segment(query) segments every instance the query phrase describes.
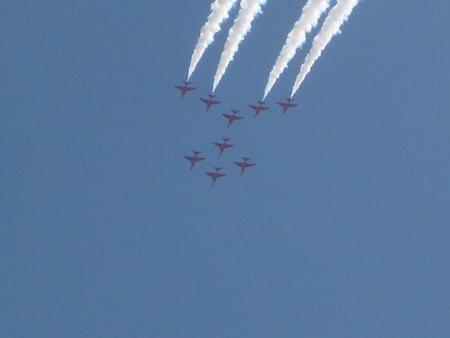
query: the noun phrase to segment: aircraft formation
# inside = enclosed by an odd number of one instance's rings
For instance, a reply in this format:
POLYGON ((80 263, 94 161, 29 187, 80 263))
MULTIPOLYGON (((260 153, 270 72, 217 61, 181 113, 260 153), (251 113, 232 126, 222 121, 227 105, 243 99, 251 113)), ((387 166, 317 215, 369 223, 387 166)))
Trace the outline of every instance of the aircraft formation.
MULTIPOLYGON (((290 94, 285 101, 277 101, 276 104, 280 106, 284 115, 290 109, 298 105, 292 101, 294 96, 315 63, 333 37, 341 32, 341 27, 348 18, 360 0, 306 0, 300 16, 288 34, 269 75, 262 99, 248 106, 252 111, 255 118, 264 111, 270 109, 266 104, 265 100, 274 85, 295 55, 297 50, 301 49, 312 29, 318 25, 321 17, 326 14, 321 27, 312 40, 311 48, 301 66, 290 94)), ((205 97, 198 98, 204 104, 207 112, 222 103, 216 97, 215 90, 238 50, 239 46, 251 29, 253 20, 261 13, 264 6, 268 0, 239 0, 239 10, 229 31, 213 80, 212 92, 205 97)), ((190 78, 208 46, 213 43, 216 33, 220 31, 222 23, 227 19, 234 5, 238 3, 238 0, 213 0, 210 14, 201 29, 199 37, 192 54, 187 77, 183 84, 174 86, 181 92, 182 99, 187 93, 197 89, 190 83, 190 78)), ((219 156, 237 146, 228 137, 222 137, 222 140, 211 142, 217 148, 219 156)), ((220 114, 227 120, 227 129, 244 118, 239 109, 232 108, 230 112, 220 114)), ((250 157, 242 155, 242 160, 232 162, 238 168, 241 176, 249 168, 257 164, 250 162, 250 157)), ((189 161, 191 170, 200 162, 207 159, 197 150, 193 150, 193 155, 185 155, 185 159, 189 161)), ((213 170, 204 173, 212 179, 212 186, 218 179, 227 175, 221 166, 213 166, 213 170)))
MULTIPOLYGON (((221 139, 212 141, 212 145, 216 147, 218 156, 221 157, 223 154, 236 146, 232 141, 230 137, 223 137, 222 135, 221 139)), ((245 173, 247 169, 256 166, 256 163, 251 162, 251 157, 244 155, 238 160, 232 162, 236 167, 238 173, 241 177, 245 173)), ((207 160, 200 150, 192 150, 192 154, 185 155, 184 157, 189 163, 189 169, 192 170, 196 168, 199 162, 207 160)), ((241 111, 237 109, 230 109, 231 113, 224 113, 220 114, 227 120, 226 128, 230 128, 235 123, 245 118, 245 116, 241 115, 241 111)), ((227 172, 223 171, 224 168, 216 165, 211 168, 213 169, 204 173, 211 178, 211 185, 214 186, 217 180, 227 175, 227 172)), ((260 100, 255 104, 249 104, 248 107, 253 111, 252 114, 255 119, 262 112, 270 109, 270 107, 266 105, 265 101, 260 100)), ((215 106, 222 104, 214 94, 208 94, 207 97, 200 97, 199 100, 205 105, 207 113, 212 106, 215 106)), ((185 94, 196 89, 190 81, 183 81, 183 83, 174 85, 175 88, 180 91, 182 99, 185 95, 185 94)), ((283 114, 289 109, 298 105, 290 98, 287 98, 286 101, 280 101, 276 103, 282 108, 281 113, 283 114)))

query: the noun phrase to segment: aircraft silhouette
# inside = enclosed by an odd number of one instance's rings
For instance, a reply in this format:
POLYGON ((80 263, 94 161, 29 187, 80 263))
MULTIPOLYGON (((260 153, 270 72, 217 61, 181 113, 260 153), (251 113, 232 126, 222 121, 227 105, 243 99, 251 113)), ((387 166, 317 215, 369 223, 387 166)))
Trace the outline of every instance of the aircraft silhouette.
POLYGON ((206 172, 205 174, 211 177, 212 179, 212 185, 213 187, 217 179, 222 177, 227 175, 225 174, 227 173, 222 173, 219 171, 223 168, 219 167, 214 167, 215 171, 213 172, 206 172))
POLYGON ((213 94, 208 94, 208 98, 200 98, 200 100, 206 104, 206 111, 208 111, 211 106, 216 104, 220 104, 222 102, 212 99, 217 96, 213 94))
POLYGON ((241 158, 245 161, 241 162, 235 162, 233 163, 240 167, 240 175, 242 175, 246 169, 246 168, 250 167, 255 166, 255 163, 249 163, 250 157, 246 157, 244 156, 241 158))
POLYGON ((249 107, 255 111, 254 117, 255 117, 262 111, 267 110, 270 108, 266 106, 264 106, 265 102, 265 101, 258 100, 258 105, 254 105, 250 104, 249 107))
POLYGON ((285 99, 288 101, 284 102, 277 102, 277 104, 281 106, 283 109, 282 113, 284 114, 288 109, 294 107, 298 105, 294 103, 293 104, 293 100, 294 99, 290 98, 285 99))
POLYGON ((192 171, 192 169, 196 163, 200 161, 205 160, 205 157, 203 157, 197 156, 202 152, 194 150, 192 151, 194 155, 195 156, 188 155, 184 156, 185 159, 191 162, 190 168, 192 171))
POLYGON ((183 86, 179 85, 174 85, 174 87, 181 91, 181 97, 185 97, 183 96, 187 93, 186 92, 196 89, 195 87, 189 86, 192 83, 188 81, 183 81, 184 85, 183 86))
POLYGON ((229 144, 228 141, 232 140, 229 138, 223 137, 221 138, 225 141, 221 143, 217 142, 213 142, 213 144, 217 146, 219 149, 219 155, 221 155, 225 149, 230 148, 234 146, 233 144, 229 144))
POLYGON ((233 122, 237 120, 243 119, 243 117, 238 115, 236 115, 240 112, 239 110, 231 109, 232 113, 233 114, 228 114, 224 113, 222 114, 228 121, 228 125, 226 126, 230 127, 233 122))

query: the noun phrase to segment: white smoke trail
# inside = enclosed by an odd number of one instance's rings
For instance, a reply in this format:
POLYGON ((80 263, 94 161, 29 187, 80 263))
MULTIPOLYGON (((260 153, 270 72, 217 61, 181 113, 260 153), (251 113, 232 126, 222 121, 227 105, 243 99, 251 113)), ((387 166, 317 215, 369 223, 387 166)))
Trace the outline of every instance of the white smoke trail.
POLYGON ((234 55, 237 51, 240 43, 245 37, 251 28, 252 21, 256 16, 257 14, 262 12, 261 8, 266 2, 266 0, 241 0, 239 13, 228 33, 228 37, 223 50, 215 76, 214 75, 213 93, 225 72, 229 64, 233 59, 234 55))
POLYGON ((192 55, 188 73, 188 80, 194 71, 197 65, 208 46, 214 41, 214 35, 220 30, 220 26, 224 20, 226 20, 231 9, 237 0, 215 0, 211 5, 211 12, 206 22, 201 29, 199 38, 192 55))
POLYGON ((291 94, 291 98, 293 97, 312 67, 315 62, 320 56, 322 52, 334 35, 341 33, 340 28, 345 21, 347 20, 353 9, 357 4, 359 0, 338 0, 336 5, 331 9, 318 34, 314 38, 311 49, 306 58, 295 81, 291 94))
POLYGON ((308 0, 302 10, 302 14, 288 35, 284 45, 271 71, 265 88, 263 100, 264 100, 282 73, 287 67, 289 62, 295 55, 297 49, 301 48, 306 39, 306 34, 310 32, 318 23, 318 21, 323 13, 328 9, 330 0, 308 0))

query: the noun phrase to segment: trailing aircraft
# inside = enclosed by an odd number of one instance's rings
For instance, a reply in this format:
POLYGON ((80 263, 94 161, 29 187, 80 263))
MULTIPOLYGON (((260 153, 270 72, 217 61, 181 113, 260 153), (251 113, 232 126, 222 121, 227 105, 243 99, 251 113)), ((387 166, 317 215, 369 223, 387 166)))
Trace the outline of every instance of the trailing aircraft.
POLYGON ((197 156, 202 152, 194 150, 192 151, 194 155, 195 156, 188 155, 184 156, 185 159, 191 162, 190 170, 191 169, 192 171, 192 169, 196 163, 200 161, 205 160, 205 157, 203 157, 197 156))
POLYGON ((213 172, 206 172, 205 174, 211 177, 212 179, 212 185, 213 187, 217 179, 222 177, 227 175, 225 174, 227 173, 222 173, 219 171, 223 168, 219 167, 214 167, 215 171, 213 172))
POLYGON ((233 122, 237 120, 243 119, 243 117, 238 115, 236 115, 240 112, 239 110, 231 109, 232 113, 233 114, 228 114, 224 113, 222 114, 228 121, 228 125, 226 126, 230 127, 233 122))
POLYGON ((221 143, 219 142, 213 142, 213 144, 219 148, 219 155, 221 155, 225 149, 233 147, 234 145, 227 142, 231 140, 230 138, 223 137, 221 138, 225 141, 221 143))
POLYGON ((242 175, 246 169, 246 168, 250 167, 255 166, 255 163, 249 163, 250 157, 246 157, 244 156, 241 158, 245 161, 241 162, 235 162, 233 163, 240 167, 240 175, 242 175))

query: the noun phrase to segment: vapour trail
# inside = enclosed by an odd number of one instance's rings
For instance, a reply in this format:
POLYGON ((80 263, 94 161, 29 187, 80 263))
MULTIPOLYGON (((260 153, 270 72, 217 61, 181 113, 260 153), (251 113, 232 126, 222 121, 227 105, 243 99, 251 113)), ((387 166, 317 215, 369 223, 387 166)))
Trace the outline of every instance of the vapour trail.
POLYGON ((331 9, 318 34, 314 38, 310 52, 307 55, 293 86, 290 98, 294 96, 315 62, 320 56, 322 52, 334 35, 341 33, 340 28, 342 25, 348 18, 354 7, 358 4, 359 0, 338 0, 336 5, 331 9))
POLYGON ((266 2, 266 0, 241 0, 239 13, 234 21, 233 26, 229 29, 227 40, 225 44, 223 52, 222 52, 216 73, 214 77, 213 88, 213 93, 225 72, 229 64, 232 60, 239 47, 240 42, 245 38, 246 34, 250 31, 252 22, 258 13, 262 12, 261 8, 266 2))
POLYGON ((287 67, 289 62, 295 55, 297 49, 301 48, 306 39, 306 34, 310 32, 318 23, 318 21, 324 12, 328 9, 330 0, 308 0, 302 10, 302 14, 288 35, 284 45, 281 50, 271 71, 265 88, 263 100, 264 100, 282 73, 287 67))
POLYGON ((215 0, 211 5, 211 12, 206 22, 201 29, 199 38, 195 47, 192 55, 188 73, 188 81, 197 65, 208 46, 214 41, 214 35, 220 30, 220 26, 223 21, 227 19, 230 11, 233 6, 237 0, 215 0))

